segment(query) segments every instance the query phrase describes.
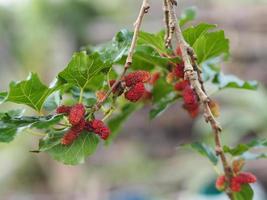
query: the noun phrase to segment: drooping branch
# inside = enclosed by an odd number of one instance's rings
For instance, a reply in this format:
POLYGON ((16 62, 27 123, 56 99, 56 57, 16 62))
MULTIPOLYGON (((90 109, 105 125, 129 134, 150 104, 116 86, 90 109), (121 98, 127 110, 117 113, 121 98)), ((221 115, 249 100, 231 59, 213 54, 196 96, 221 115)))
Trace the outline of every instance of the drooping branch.
POLYGON ((132 64, 132 62, 133 56, 137 41, 139 32, 141 27, 142 22, 145 14, 149 12, 148 11, 150 7, 148 1, 149 0, 143 0, 143 2, 139 12, 139 14, 134 24, 134 31, 132 40, 130 48, 128 52, 127 58, 125 63, 123 72, 122 73, 117 79, 110 89, 106 92, 105 96, 99 100, 98 101, 92 109, 92 112, 94 112, 100 109, 104 102, 105 102, 112 92, 114 88, 116 88, 122 79, 125 75, 128 69, 132 64))
POLYGON ((227 186, 225 191, 230 199, 234 200, 233 193, 230 188, 230 183, 233 176, 232 168, 230 166, 223 151, 222 146, 220 135, 222 130, 219 124, 213 115, 209 106, 210 99, 207 95, 205 89, 201 76, 201 73, 198 67, 197 63, 197 59, 196 55, 194 51, 187 43, 184 39, 181 29, 177 21, 177 18, 174 6, 178 4, 173 0, 167 0, 167 5, 169 9, 170 25, 174 25, 174 36, 177 41, 177 45, 181 48, 182 58, 185 66, 184 70, 185 74, 184 78, 188 80, 198 96, 200 101, 203 106, 204 110, 204 117, 206 122, 210 124, 213 131, 216 148, 215 148, 217 156, 219 156, 221 160, 226 178, 227 186))

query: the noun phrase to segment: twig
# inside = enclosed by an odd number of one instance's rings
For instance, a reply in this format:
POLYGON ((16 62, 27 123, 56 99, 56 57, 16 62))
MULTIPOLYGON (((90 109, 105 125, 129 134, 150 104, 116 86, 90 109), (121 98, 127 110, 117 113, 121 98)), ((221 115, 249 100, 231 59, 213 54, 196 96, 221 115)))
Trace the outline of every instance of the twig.
POLYGON ((134 32, 131 44, 126 61, 124 67, 124 69, 122 73, 117 79, 110 89, 109 89, 105 95, 102 99, 98 101, 92 109, 92 112, 94 112, 100 109, 100 108, 106 100, 110 95, 111 94, 113 89, 117 87, 120 82, 125 75, 129 67, 132 65, 132 61, 134 52, 136 45, 138 36, 143 19, 144 15, 149 12, 148 11, 150 7, 148 1, 149 0, 143 0, 143 2, 138 16, 135 23, 134 24, 134 32))
POLYGON ((184 71, 185 73, 185 79, 189 80, 191 85, 194 89, 203 105, 204 109, 204 115, 206 122, 210 124, 212 128, 214 134, 214 138, 216 147, 216 153, 220 158, 223 165, 224 170, 227 184, 227 187, 225 191, 230 199, 234 200, 233 193, 230 188, 230 183, 233 176, 232 170, 227 160, 222 148, 221 137, 220 139, 221 128, 219 124, 216 120, 211 111, 209 105, 210 100, 205 91, 205 88, 201 77, 201 73, 198 69, 196 60, 196 56, 193 49, 187 44, 183 37, 181 29, 177 22, 177 18, 174 7, 173 0, 169 0, 168 4, 170 13, 170 24, 175 24, 174 35, 176 40, 178 44, 181 49, 182 57, 185 67, 184 71))
POLYGON ((168 0, 163 0, 163 4, 164 18, 165 26, 166 30, 164 40, 165 40, 165 44, 166 48, 171 48, 171 40, 170 31, 169 16, 170 11, 169 13, 169 11, 168 0))

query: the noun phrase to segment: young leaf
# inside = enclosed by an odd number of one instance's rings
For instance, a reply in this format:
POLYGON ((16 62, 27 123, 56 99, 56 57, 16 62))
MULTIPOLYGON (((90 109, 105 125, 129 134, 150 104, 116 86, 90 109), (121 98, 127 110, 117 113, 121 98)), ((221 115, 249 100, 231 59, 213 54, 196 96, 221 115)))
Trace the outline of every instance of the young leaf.
POLYGON ((158 80, 154 86, 152 91, 153 101, 153 107, 151 111, 150 112, 150 119, 152 119, 160 115, 163 111, 167 109, 167 107, 171 105, 177 98, 177 96, 176 92, 173 91, 173 87, 170 83, 169 85, 164 78, 162 78, 158 80))
POLYGON ((57 123, 62 119, 62 115, 50 116, 31 117, 25 116, 21 116, 21 112, 15 111, 10 111, 6 113, 0 113, 0 142, 11 142, 15 137, 18 132, 23 130, 25 128, 32 128, 45 129, 57 123))
POLYGON ((6 97, 7 97, 8 93, 6 92, 0 92, 0 104, 4 102, 6 97))
POLYGON ((195 26, 192 26, 188 28, 183 31, 183 35, 187 43, 191 46, 193 46, 197 40, 198 39, 203 35, 207 33, 208 31, 213 29, 216 28, 216 25, 212 24, 202 23, 199 24, 195 26))
POLYGON ((189 146, 193 149, 195 150, 202 155, 206 157, 215 165, 217 165, 218 161, 218 159, 216 155, 214 150, 210 147, 203 143, 196 142, 191 144, 186 145, 184 146, 189 146))
POLYGON ((241 191, 237 193, 234 193, 234 199, 237 200, 253 200, 254 193, 253 190, 249 184, 245 184, 243 185, 242 186, 241 191))
POLYGON ((251 142, 246 144, 238 144, 236 147, 232 148, 231 148, 225 145, 223 148, 225 153, 228 153, 232 155, 233 156, 239 156, 249 151, 254 148, 258 148, 267 147, 267 140, 255 140, 251 142))
POLYGON ((44 137, 46 138, 40 140, 39 147, 39 151, 46 152, 51 155, 54 159, 68 165, 75 165, 83 163, 87 157, 93 154, 96 150, 99 142, 99 138, 94 134, 92 133, 84 132, 70 145, 61 145, 60 140, 64 134, 64 131, 61 132, 58 132, 54 134, 49 134, 48 137, 44 137))
POLYGON ((128 103, 130 104, 125 104, 121 109, 119 113, 115 115, 108 121, 108 126, 110 129, 111 130, 111 134, 106 142, 106 144, 107 144, 111 143, 118 134, 118 133, 125 122, 133 112, 137 110, 141 107, 140 104, 136 104, 128 103))
POLYGON ((186 24, 186 23, 195 19, 196 17, 196 8, 194 7, 190 7, 186 9, 182 12, 182 13, 180 17, 179 22, 180 26, 182 26, 186 24))
POLYGON ((81 52, 75 53, 72 58, 72 59, 68 65, 63 71, 59 73, 58 77, 62 79, 67 83, 69 83, 79 87, 83 89, 89 85, 91 80, 96 76, 104 69, 110 67, 103 63, 98 53, 90 54, 92 55, 87 55, 85 51, 81 52))
POLYGON ((149 46, 156 50, 157 52, 162 53, 167 53, 167 49, 165 47, 164 36, 164 32, 161 31, 160 33, 154 34, 146 32, 140 32, 139 35, 138 41, 138 45, 142 45, 149 46))
POLYGON ((133 33, 126 29, 122 29, 124 30, 119 31, 116 35, 112 40, 112 42, 92 48, 91 50, 94 51, 98 52, 100 54, 101 58, 104 62, 105 63, 110 64, 110 65, 119 61, 123 56, 127 55, 128 51, 130 47, 133 35, 133 33))
POLYGON ((256 90, 258 86, 258 85, 257 81, 244 81, 233 75, 224 75, 222 72, 218 74, 217 73, 212 82, 219 85, 219 89, 230 88, 237 88, 241 89, 256 90))
POLYGON ((55 89, 51 88, 49 88, 43 84, 35 73, 31 73, 27 79, 27 80, 22 81, 18 82, 13 82, 10 84, 10 88, 6 101, 12 102, 20 104, 24 104, 27 105, 40 112, 44 103, 46 99, 55 89))
POLYGON ((194 49, 197 55, 199 65, 205 61, 225 54, 226 55, 230 54, 229 53, 229 41, 226 37, 225 39, 224 31, 220 30, 221 31, 212 32, 204 34, 197 39, 193 46, 194 49))

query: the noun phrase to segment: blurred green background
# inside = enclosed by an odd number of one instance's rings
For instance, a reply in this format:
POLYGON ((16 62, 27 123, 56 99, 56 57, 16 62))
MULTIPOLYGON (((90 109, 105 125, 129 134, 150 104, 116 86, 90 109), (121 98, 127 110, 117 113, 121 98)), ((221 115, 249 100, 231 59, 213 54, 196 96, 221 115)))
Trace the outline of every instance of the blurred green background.
MULTIPOLYGON (((204 193, 213 194, 213 189, 208 185, 213 183, 216 174, 212 167, 206 159, 191 151, 178 148, 180 144, 201 139, 208 142, 213 143, 209 127, 205 125, 202 118, 192 121, 182 109, 179 103, 170 108, 163 116, 153 121, 148 120, 148 108, 143 109, 134 115, 126 124, 119 137, 108 147, 102 146, 95 155, 89 158, 86 164, 74 167, 62 165, 44 154, 35 154, 28 152, 28 149, 35 149, 38 139, 29 134, 21 134, 12 144, 0 144, 0 200, 26 200, 30 199, 59 200, 63 199, 82 200, 148 200, 183 199, 187 200, 214 199, 225 199, 219 195, 211 195, 205 196, 204 193)), ((0 91, 6 90, 10 81, 24 79, 30 71, 38 72, 43 80, 48 83, 52 81, 56 74, 65 67, 74 51, 87 44, 95 44, 109 40, 122 28, 132 29, 132 25, 136 17, 141 1, 119 0, 0 0, 0 91)), ((233 145, 241 141, 247 141, 254 138, 267 138, 267 92, 265 88, 267 81, 266 77, 267 47, 267 0, 262 0, 182 0, 180 10, 190 6, 196 6, 198 10, 198 21, 205 21, 217 24, 226 31, 226 35, 230 38, 232 57, 223 67, 225 73, 233 73, 244 79, 252 79, 259 80, 261 84, 258 91, 232 90, 226 90, 211 95, 220 102, 222 110, 220 120, 224 128, 223 139, 225 143, 233 145)), ((264 200, 263 192, 267 187, 266 160, 249 161, 246 168, 256 174, 259 178, 259 184, 255 186, 259 200, 264 200)), ((147 31, 159 31, 163 26, 161 10, 161 1, 151 0, 151 10, 144 23, 143 28, 147 31)), ((1 107, 3 110, 13 106, 9 104, 1 107)))

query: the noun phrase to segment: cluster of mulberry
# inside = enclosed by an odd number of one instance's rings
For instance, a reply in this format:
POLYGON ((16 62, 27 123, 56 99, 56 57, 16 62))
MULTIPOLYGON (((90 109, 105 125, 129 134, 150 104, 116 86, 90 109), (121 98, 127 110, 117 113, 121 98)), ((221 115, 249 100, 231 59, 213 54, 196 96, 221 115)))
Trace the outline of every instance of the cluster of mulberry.
MULTIPOLYGON (((151 78, 151 76, 149 72, 142 70, 141 70, 130 73, 124 77, 123 78, 113 90, 112 92, 117 96, 119 96, 124 93, 125 98, 131 102, 135 102, 141 99, 146 99, 151 98, 151 92, 147 91, 144 84, 147 83, 152 83, 151 81, 155 82, 158 78, 154 76, 152 76, 151 78), (153 77, 153 81, 152 78, 153 77)), ((115 82, 115 80, 111 80, 109 84, 111 88, 115 82)), ((159 76, 159 75, 160 74, 156 75, 159 76)))
POLYGON ((72 125, 71 127, 65 134, 61 140, 61 144, 65 145, 69 145, 73 143, 76 138, 81 134, 83 130, 96 133, 98 135, 103 139, 106 140, 110 134, 110 130, 104 124, 101 120, 97 120, 87 121, 85 119, 85 115, 86 111, 84 105, 82 104, 77 104, 73 106, 67 106, 63 105, 58 107, 56 111, 59 114, 63 114, 68 116, 69 123, 72 125))
MULTIPOLYGON (((232 164, 232 168, 234 173, 234 177, 232 179, 230 183, 230 187, 233 192, 240 192, 243 184, 247 184, 254 183, 258 180, 256 178, 252 173, 246 172, 240 172, 242 168, 244 165, 244 161, 242 160, 235 160, 232 164)), ((216 188, 221 191, 225 189, 226 180, 225 175, 222 175, 218 177, 216 181, 216 188)))
MULTIPOLYGON (((230 185, 231 190, 234 192, 240 192, 241 190, 242 185, 245 184, 255 183, 257 180, 255 176, 251 173, 247 172, 241 172, 232 178, 230 185)), ((223 190, 225 189, 226 179, 224 175, 220 176, 219 176, 216 181, 216 188, 219 190, 223 190)))
MULTIPOLYGON (((174 85, 174 89, 179 92, 180 92, 183 98, 184 103, 183 106, 184 109, 187 110, 191 117, 196 117, 199 113, 199 101, 197 96, 195 92, 191 86, 188 80, 184 80, 184 63, 183 62, 179 63, 171 64, 171 71, 167 76, 167 82, 172 83, 175 79, 176 81, 174 85)), ((176 54, 179 56, 181 56, 181 49, 178 47, 176 50, 176 54)))

